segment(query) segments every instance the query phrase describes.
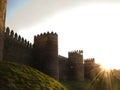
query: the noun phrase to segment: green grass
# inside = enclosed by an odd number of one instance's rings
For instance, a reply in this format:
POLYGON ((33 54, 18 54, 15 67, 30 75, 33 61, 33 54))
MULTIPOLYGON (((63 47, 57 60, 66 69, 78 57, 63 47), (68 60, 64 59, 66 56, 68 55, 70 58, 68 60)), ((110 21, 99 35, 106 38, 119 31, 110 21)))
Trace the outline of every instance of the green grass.
POLYGON ((59 81, 69 89, 67 90, 94 90, 94 89, 90 84, 90 82, 84 81, 72 81, 69 80, 65 81, 59 81))
POLYGON ((99 77, 99 80, 92 81, 88 80, 90 81, 87 80, 83 81, 72 81, 68 80, 64 81, 59 81, 69 89, 67 90, 120 90, 120 80, 119 79, 115 79, 117 78, 113 76, 112 78, 112 75, 110 79, 109 77, 105 79, 104 79, 103 75, 100 79, 99 77))
MULTIPOLYGON (((69 80, 59 81, 63 84, 61 84, 57 81, 47 75, 46 75, 39 71, 28 66, 16 64, 14 63, 4 61, 0 61, 0 90, 120 90, 120 80, 116 79, 115 77, 111 77, 111 86, 106 85, 105 82, 105 81, 109 79, 109 78, 104 80, 103 78, 102 80, 103 76, 101 78, 97 78, 100 80, 96 80, 95 83, 91 83, 91 81, 71 81, 69 80), (64 87, 65 85, 66 87, 66 88, 64 87), (111 88, 113 89, 110 89, 111 88)), ((116 73, 119 73, 120 75, 120 71, 116 71, 116 73)), ((115 74, 115 71, 113 71, 114 72, 115 74)))
POLYGON ((44 74, 39 71, 28 66, 16 64, 14 63, 2 61, 0 61, 0 90, 67 90, 64 86, 57 81, 50 77, 44 74))

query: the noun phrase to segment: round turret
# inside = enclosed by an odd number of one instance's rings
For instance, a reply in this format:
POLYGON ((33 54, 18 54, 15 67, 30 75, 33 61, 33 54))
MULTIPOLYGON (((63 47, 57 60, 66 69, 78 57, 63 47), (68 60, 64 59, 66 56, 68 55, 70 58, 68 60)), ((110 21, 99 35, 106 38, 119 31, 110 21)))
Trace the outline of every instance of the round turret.
POLYGON ((68 75, 69 79, 74 80, 79 80, 83 81, 84 79, 84 70, 83 57, 83 51, 81 50, 76 50, 78 51, 69 52, 68 55, 68 69, 69 67, 68 71, 68 75))
POLYGON ((34 54, 35 62, 34 67, 38 69, 44 73, 49 75, 55 78, 56 79, 58 79, 59 74, 58 71, 59 73, 58 66, 59 68, 58 63, 58 35, 55 33, 51 32, 51 33, 48 32, 40 35, 35 36, 34 39, 34 54))
POLYGON ((89 80, 93 80, 93 79, 95 76, 95 59, 93 58, 87 58, 89 59, 85 59, 84 62, 84 75, 85 79, 89 80))
POLYGON ((6 12, 6 7, 7 1, 5 0, 0 0, 0 60, 4 59, 3 58, 3 33, 5 25, 5 18, 6 14, 5 16, 6 12))

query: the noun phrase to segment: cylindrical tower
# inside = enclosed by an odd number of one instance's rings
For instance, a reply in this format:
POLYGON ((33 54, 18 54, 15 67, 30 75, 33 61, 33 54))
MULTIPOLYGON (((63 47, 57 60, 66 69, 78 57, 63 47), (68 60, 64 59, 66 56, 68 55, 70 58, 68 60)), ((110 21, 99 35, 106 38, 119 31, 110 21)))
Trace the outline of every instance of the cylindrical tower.
POLYGON ((95 73, 97 69, 95 69, 95 59, 93 58, 87 58, 89 59, 84 59, 84 75, 85 79, 89 80, 93 80, 95 76, 95 73))
POLYGON ((76 50, 78 51, 69 52, 68 55, 68 78, 72 80, 78 80, 83 81, 84 79, 84 70, 83 57, 83 51, 81 50, 76 50))
POLYGON ((51 32, 51 33, 48 32, 40 35, 38 35, 34 37, 34 57, 35 61, 34 63, 34 67, 46 74, 58 80, 59 78, 59 72, 58 57, 58 35, 55 33, 51 32))
POLYGON ((0 60, 4 59, 3 58, 3 37, 4 39, 3 33, 5 25, 5 21, 6 11, 7 0, 0 0, 0 60))

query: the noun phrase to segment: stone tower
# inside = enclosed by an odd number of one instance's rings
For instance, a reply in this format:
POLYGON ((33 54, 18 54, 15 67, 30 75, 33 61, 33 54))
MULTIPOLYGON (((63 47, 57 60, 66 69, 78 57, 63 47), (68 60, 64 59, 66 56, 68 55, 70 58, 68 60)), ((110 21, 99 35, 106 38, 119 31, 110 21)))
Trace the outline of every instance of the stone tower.
POLYGON ((84 75, 85 79, 89 80, 93 80, 94 76, 95 78, 95 74, 97 67, 95 70, 95 59, 93 58, 87 58, 89 59, 85 59, 84 62, 84 75))
POLYGON ((59 65, 58 60, 58 35, 55 33, 51 32, 51 33, 48 32, 40 35, 38 35, 34 37, 34 47, 33 45, 34 49, 34 61, 35 59, 34 64, 35 68, 36 68, 46 74, 49 75, 54 78, 58 80, 59 78, 59 67, 58 63, 59 65))
POLYGON ((3 40, 4 36, 3 33, 5 25, 5 21, 6 11, 7 0, 0 0, 0 60, 4 59, 3 58, 3 40))
POLYGON ((68 54, 68 78, 72 80, 79 80, 83 81, 84 79, 84 70, 83 57, 83 51, 81 50, 76 50, 78 51, 70 52, 68 54))

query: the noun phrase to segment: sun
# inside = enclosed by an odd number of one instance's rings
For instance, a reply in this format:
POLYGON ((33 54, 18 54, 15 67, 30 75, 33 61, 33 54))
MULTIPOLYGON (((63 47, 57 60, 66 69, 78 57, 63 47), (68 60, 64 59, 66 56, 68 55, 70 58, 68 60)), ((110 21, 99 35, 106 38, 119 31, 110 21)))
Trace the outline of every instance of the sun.
POLYGON ((104 71, 109 71, 114 69, 119 70, 120 68, 120 66, 117 62, 109 61, 110 62, 106 61, 107 62, 104 61, 100 63, 101 67, 101 69, 106 70, 104 71))
POLYGON ((114 67, 109 63, 105 64, 107 63, 103 63, 102 65, 101 63, 101 68, 107 71, 114 69, 114 67))

